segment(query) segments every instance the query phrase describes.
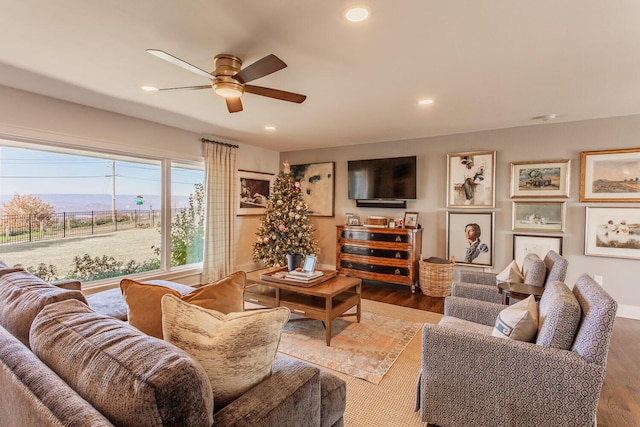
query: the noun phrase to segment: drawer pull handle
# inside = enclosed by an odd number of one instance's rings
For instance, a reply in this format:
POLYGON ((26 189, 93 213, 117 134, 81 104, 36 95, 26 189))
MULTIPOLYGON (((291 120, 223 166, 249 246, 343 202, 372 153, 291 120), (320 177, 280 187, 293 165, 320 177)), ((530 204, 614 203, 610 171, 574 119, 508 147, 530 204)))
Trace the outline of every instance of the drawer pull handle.
POLYGON ((394 273, 395 275, 399 275, 401 274, 400 269, 396 269, 394 273))
POLYGON ((351 240, 353 238, 353 234, 351 231, 348 236, 351 240))
POLYGON ((401 254, 400 252, 396 252, 395 257, 396 259, 400 259, 401 258, 401 254))
POLYGON ((306 314, 306 312, 302 310, 297 309, 293 309, 293 312, 296 313, 302 314, 306 314))
POLYGON ((401 242, 401 236, 397 235, 395 239, 396 242, 401 242))
POLYGON ((348 263, 348 268, 353 268, 353 264, 352 263, 348 263))
POLYGON ((374 251, 373 248, 372 250, 371 248, 370 253, 372 253, 373 255, 374 251))
POLYGON ((259 301, 258 299, 250 298, 248 298, 247 301, 250 302, 254 303, 258 303, 259 301))

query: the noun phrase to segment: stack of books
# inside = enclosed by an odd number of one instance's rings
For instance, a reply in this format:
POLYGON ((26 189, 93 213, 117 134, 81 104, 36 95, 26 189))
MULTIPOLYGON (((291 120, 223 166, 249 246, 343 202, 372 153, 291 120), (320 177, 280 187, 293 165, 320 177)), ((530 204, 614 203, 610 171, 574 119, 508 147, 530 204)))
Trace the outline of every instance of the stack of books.
POLYGON ((294 270, 289 272, 284 277, 289 280, 294 280, 298 281, 307 282, 322 276, 325 274, 321 271, 307 272, 298 270, 294 270))

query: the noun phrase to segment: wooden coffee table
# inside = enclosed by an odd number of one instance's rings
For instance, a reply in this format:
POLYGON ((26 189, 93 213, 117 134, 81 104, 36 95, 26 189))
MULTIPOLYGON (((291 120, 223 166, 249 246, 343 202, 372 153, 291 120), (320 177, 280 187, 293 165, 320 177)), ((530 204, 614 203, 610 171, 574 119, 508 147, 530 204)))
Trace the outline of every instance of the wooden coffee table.
POLYGON ((298 286, 294 283, 278 283, 261 279, 260 274, 266 270, 259 270, 247 274, 247 286, 245 292, 245 301, 267 307, 288 307, 293 314, 303 316, 307 319, 320 320, 324 322, 326 330, 326 344, 330 347, 331 337, 331 323, 334 318, 346 316, 356 316, 356 320, 360 323, 361 313, 361 279, 343 276, 337 276, 319 284, 308 287, 298 286), (345 313, 354 306, 356 307, 356 313, 345 313))
POLYGON ((529 285, 522 283, 515 283, 506 282, 498 284, 498 290, 502 297, 502 303, 506 305, 510 305, 510 298, 513 297, 517 299, 524 299, 533 294, 535 301, 539 301, 544 291, 544 287, 529 285))

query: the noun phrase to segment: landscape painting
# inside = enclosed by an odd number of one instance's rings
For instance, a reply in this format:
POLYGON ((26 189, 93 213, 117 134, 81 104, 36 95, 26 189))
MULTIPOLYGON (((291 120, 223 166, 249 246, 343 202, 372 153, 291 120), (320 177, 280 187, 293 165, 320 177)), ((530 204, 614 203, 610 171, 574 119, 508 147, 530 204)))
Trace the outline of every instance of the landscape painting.
POLYGON ((511 197, 569 197, 569 186, 570 160, 561 160, 557 161, 535 162, 515 162, 511 164, 511 197))
POLYGON ((626 149, 621 150, 582 152, 581 173, 581 201, 606 202, 614 201, 627 202, 640 202, 640 149, 626 149))

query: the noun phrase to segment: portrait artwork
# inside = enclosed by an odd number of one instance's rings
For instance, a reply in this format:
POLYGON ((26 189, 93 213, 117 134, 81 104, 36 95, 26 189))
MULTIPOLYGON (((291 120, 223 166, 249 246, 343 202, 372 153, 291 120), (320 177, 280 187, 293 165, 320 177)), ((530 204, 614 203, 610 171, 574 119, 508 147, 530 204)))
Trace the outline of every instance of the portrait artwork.
POLYGON ((451 207, 472 208, 491 208, 495 206, 495 196, 494 192, 495 176, 495 152, 470 152, 468 153, 458 153, 448 155, 448 173, 447 206, 451 207))
POLYGON ((334 216, 334 162, 328 162, 326 163, 317 163, 297 165, 291 165, 290 170, 294 180, 294 185, 302 192, 303 197, 309 208, 309 215, 314 216, 334 216))
POLYGON ((494 212, 472 213, 448 212, 447 225, 447 259, 454 257, 456 264, 462 264, 484 266, 493 266, 493 236, 494 212))

